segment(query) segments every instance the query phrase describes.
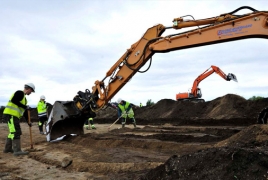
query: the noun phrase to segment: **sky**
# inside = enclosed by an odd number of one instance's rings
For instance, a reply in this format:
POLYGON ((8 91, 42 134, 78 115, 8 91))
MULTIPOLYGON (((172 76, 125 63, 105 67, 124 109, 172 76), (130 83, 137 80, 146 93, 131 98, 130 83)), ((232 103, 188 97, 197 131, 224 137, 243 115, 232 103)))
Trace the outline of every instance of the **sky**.
MULTIPOLYGON (((1 61, 0 70, 0 104, 5 106, 11 95, 17 90, 22 90, 25 83, 34 83, 36 87, 36 92, 27 97, 29 105, 36 106, 41 95, 46 96, 46 101, 52 104, 56 101, 69 101, 80 91, 90 90, 96 80, 102 80, 109 69, 134 43, 138 41, 147 30, 154 25, 161 24, 167 27, 172 26, 172 19, 191 14, 195 19, 201 19, 213 17, 232 11, 242 6, 249 6, 261 11, 268 11, 268 0, 153 0, 38 0, 16 0, 6 1, 2 0, 0 4, 1 25, 0 32, 0 57, 1 61)), ((268 41, 264 39, 248 39, 175 51, 167 53, 158 53, 154 54, 151 67, 146 73, 137 73, 110 101, 115 102, 119 97, 134 104, 145 103, 149 100, 156 103, 162 99, 175 99, 177 93, 188 92, 191 88, 194 80, 202 73, 213 65, 218 66, 225 74, 232 73, 237 76, 238 82, 226 81, 216 74, 211 75, 199 84, 203 94, 202 98, 209 101, 228 94, 237 94, 247 99, 253 96, 268 97, 268 65, 267 61, 268 57, 267 51, 268 41)), ((185 29, 176 30, 168 28, 162 36, 185 31, 185 29)), ((236 14, 250 13, 250 10, 243 10, 236 14)), ((147 62, 140 70, 145 70, 148 66, 147 62)))

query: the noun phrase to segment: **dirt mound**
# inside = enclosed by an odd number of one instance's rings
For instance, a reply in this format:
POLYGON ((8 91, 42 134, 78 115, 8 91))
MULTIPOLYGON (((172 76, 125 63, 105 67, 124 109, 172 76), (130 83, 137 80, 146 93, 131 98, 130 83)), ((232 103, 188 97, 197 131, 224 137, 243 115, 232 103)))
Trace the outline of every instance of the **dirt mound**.
POLYGON ((231 94, 228 94, 224 96, 216 99, 208 103, 208 105, 206 109, 206 111, 203 115, 203 118, 226 119, 228 119, 240 117, 244 117, 242 110, 244 108, 243 106, 247 104, 247 100, 240 96, 231 94))
POLYGON ((268 125, 253 125, 246 128, 229 138, 216 144, 214 148, 199 151, 195 153, 184 155, 180 157, 176 155, 171 156, 165 163, 152 170, 140 179, 143 180, 158 180, 163 179, 168 180, 179 179, 183 180, 198 179, 244 179, 248 180, 255 179, 267 179, 268 158, 268 154, 266 150, 268 145, 268 125))
POLYGON ((218 147, 225 146, 232 147, 236 146, 237 147, 244 147, 261 146, 259 145, 266 146, 268 143, 268 126, 266 125, 261 125, 257 124, 259 125, 252 125, 242 130, 238 133, 227 139, 216 144, 215 146, 218 147))
MULTIPOLYGON (((195 103, 187 101, 177 101, 170 99, 163 99, 158 102, 154 105, 150 106, 146 106, 139 108, 134 108, 135 116, 137 123, 144 124, 162 122, 170 123, 170 122, 174 123, 174 119, 176 119, 177 123, 182 124, 184 120, 202 120, 233 120, 237 119, 238 123, 242 124, 244 120, 246 125, 255 123, 259 113, 263 108, 267 106, 268 102, 268 98, 263 99, 254 101, 247 100, 240 96, 232 94, 228 94, 213 100, 202 103, 195 103)), ((117 113, 115 109, 109 107, 104 110, 100 110, 97 114, 96 120, 100 123, 114 122, 117 118, 117 113)))
POLYGON ((255 180, 267 179, 268 155, 256 149, 218 148, 212 148, 199 152, 182 156, 180 157, 175 155, 170 158, 163 164, 152 170, 145 176, 139 179, 144 180, 171 180, 178 179, 182 180, 205 179, 241 179, 248 180, 257 179, 255 180))

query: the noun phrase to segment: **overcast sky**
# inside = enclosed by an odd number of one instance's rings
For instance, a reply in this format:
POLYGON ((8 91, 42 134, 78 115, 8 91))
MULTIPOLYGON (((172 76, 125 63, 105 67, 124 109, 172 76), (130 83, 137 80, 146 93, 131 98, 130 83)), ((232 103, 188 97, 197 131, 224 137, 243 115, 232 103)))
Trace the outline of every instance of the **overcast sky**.
MULTIPOLYGON (((47 102, 52 104, 56 101, 63 101, 72 100, 79 90, 91 89, 96 80, 102 80, 109 69, 149 28, 157 24, 162 24, 166 26, 172 26, 172 19, 186 15, 191 15, 196 19, 200 19, 214 17, 224 13, 230 12, 242 6, 250 6, 261 11, 268 10, 268 0, 262 0, 134 0, 37 0, 13 0, 7 1, 1 0, 0 5, 1 24, 0 33, 0 56, 1 60, 0 73, 0 105, 5 105, 11 94, 17 90, 22 89, 25 83, 32 82, 36 87, 36 92, 27 97, 30 105, 37 105, 40 95, 45 95, 47 102)), ((137 73, 115 96, 111 101, 116 101, 119 97, 136 104, 141 102, 145 105, 149 98, 155 103, 162 99, 175 99, 177 93, 189 91, 196 77, 202 73, 212 65, 220 67, 226 74, 232 73, 237 76, 238 82, 223 80, 218 74, 213 74, 199 84, 205 100, 209 101, 227 94, 236 94, 248 98, 255 96, 268 97, 268 56, 267 51, 268 43, 267 39, 250 39, 194 48, 154 55, 151 68, 145 73, 137 73)), ((186 31, 182 30, 166 30, 163 35, 186 31)), ((238 14, 252 12, 248 10, 239 12, 238 14)), ((141 70, 148 68, 146 64, 141 70)))

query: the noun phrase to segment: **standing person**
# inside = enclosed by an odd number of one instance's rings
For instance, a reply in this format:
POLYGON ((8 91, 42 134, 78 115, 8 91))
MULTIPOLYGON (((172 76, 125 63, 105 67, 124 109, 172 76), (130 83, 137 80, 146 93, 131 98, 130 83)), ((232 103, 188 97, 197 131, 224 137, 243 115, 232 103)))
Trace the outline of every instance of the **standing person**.
POLYGON ((140 101, 140 107, 143 107, 142 103, 140 101))
POLYGON ((94 124, 93 119, 91 116, 90 118, 85 120, 84 126, 88 131, 89 129, 89 123, 91 128, 92 129, 96 129, 95 125, 94 124))
POLYGON ((259 114, 257 119, 257 123, 260 124, 267 124, 268 112, 268 107, 266 107, 263 109, 262 110, 259 114))
POLYGON ((28 83, 24 85, 24 90, 18 90, 13 94, 11 96, 3 112, 3 118, 6 123, 7 121, 9 132, 5 145, 4 153, 8 153, 10 152, 14 154, 15 156, 22 155, 27 155, 29 152, 21 150, 21 144, 20 137, 22 133, 20 125, 20 119, 24 116, 26 120, 26 121, 31 128, 32 124, 28 122, 28 115, 27 111, 24 110, 29 109, 31 109, 27 105, 27 100, 25 95, 29 95, 33 92, 35 92, 35 87, 33 83, 28 83))
POLYGON ((47 113, 47 105, 45 101, 45 96, 43 95, 39 97, 41 98, 40 99, 37 106, 38 118, 39 120, 38 125, 40 133, 40 134, 44 134, 43 130, 43 126, 46 121, 48 120, 47 113))
POLYGON ((136 127, 136 122, 134 116, 134 112, 132 108, 132 107, 136 106, 134 105, 133 104, 123 100, 120 97, 117 102, 118 102, 118 103, 117 107, 118 106, 117 110, 118 112, 118 116, 121 120, 122 126, 123 129, 125 127, 126 119, 129 118, 134 126, 135 129, 136 127))

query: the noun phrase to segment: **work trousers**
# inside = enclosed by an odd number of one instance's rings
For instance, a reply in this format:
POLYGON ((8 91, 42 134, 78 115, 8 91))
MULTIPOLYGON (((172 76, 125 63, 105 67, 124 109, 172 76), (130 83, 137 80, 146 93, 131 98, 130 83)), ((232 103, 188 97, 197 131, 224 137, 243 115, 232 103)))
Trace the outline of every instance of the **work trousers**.
POLYGON ((133 116, 132 118, 126 117, 127 118, 121 117, 120 120, 121 118, 121 123, 124 124, 126 123, 126 119, 129 118, 131 121, 131 123, 136 123, 135 118, 133 116))
POLYGON ((43 132, 43 127, 44 123, 48 120, 47 116, 42 116, 40 118, 39 116, 39 121, 38 124, 40 133, 41 132, 43 132))
POLYGON ((20 119, 14 116, 5 114, 3 116, 4 122, 6 122, 8 126, 9 131, 8 138, 12 140, 16 139, 20 139, 20 137, 22 134, 22 133, 20 125, 20 119))

